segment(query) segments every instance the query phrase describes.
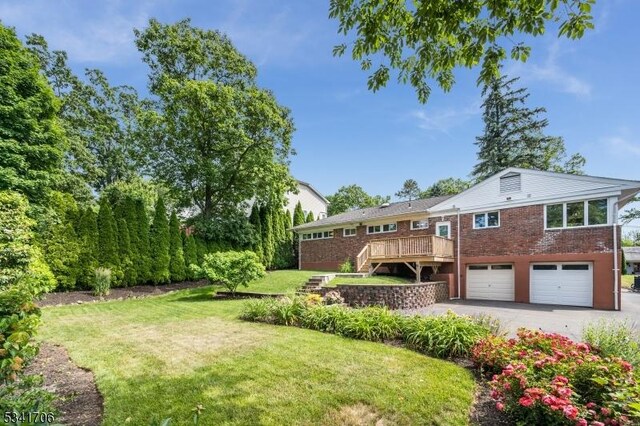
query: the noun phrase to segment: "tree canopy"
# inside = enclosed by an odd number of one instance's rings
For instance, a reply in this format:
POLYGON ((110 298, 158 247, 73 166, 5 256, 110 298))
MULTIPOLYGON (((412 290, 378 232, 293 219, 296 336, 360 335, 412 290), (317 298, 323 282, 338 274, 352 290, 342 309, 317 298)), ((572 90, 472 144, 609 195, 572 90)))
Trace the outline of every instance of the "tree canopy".
POLYGON ((394 195, 403 200, 407 199, 411 200, 419 197, 420 191, 417 181, 413 179, 407 179, 403 184, 402 188, 394 195))
POLYGON ((149 89, 154 98, 145 104, 141 116, 148 173, 169 188, 181 207, 196 206, 206 219, 237 206, 251 199, 261 202, 282 200, 285 192, 296 188, 288 169, 288 158, 292 153, 291 138, 294 128, 289 110, 279 105, 272 93, 256 86, 256 67, 235 48, 227 36, 217 31, 205 30, 192 27, 188 19, 167 26, 153 19, 144 30, 135 30, 136 44, 150 70, 149 89))
MULTIPOLYGON (((397 70, 397 81, 413 85, 420 102, 426 102, 431 92, 431 81, 435 81, 445 91, 450 90, 455 81, 453 70, 459 67, 471 68, 480 65, 479 82, 487 84, 499 74, 500 64, 509 56, 515 60, 526 61, 532 48, 524 40, 544 34, 550 25, 558 25, 558 35, 573 39, 581 38, 586 30, 593 28, 591 6, 596 0, 528 0, 506 1, 470 0, 462 1, 440 0, 416 0, 411 2, 403 0, 330 0, 329 17, 338 20, 338 32, 348 37, 355 31, 349 55, 360 64, 364 71, 372 71, 368 78, 368 89, 375 91, 388 84, 391 69, 397 70)), ((334 47, 334 55, 341 56, 348 52, 346 43, 334 47)))
POLYGON ((544 132, 548 124, 548 120, 540 116, 547 112, 544 107, 529 108, 526 104, 529 94, 526 88, 513 88, 514 83, 519 79, 503 76, 493 80, 482 88, 483 101, 482 107, 483 111, 484 130, 482 135, 476 138, 478 149, 478 161, 471 174, 476 180, 480 181, 508 167, 517 167, 541 170, 580 174, 586 160, 579 154, 575 154, 567 160, 565 146, 562 137, 546 136, 544 132))
POLYGON ((440 179, 420 193, 420 198, 429 198, 433 197, 457 194, 467 189, 471 186, 471 182, 460 178, 449 177, 449 178, 440 179))
POLYGON ((352 185, 340 187, 335 194, 327 196, 327 199, 330 203, 328 209, 328 216, 339 214, 351 210, 368 207, 376 206, 390 201, 390 197, 377 195, 372 196, 365 192, 363 188, 354 184, 352 185))

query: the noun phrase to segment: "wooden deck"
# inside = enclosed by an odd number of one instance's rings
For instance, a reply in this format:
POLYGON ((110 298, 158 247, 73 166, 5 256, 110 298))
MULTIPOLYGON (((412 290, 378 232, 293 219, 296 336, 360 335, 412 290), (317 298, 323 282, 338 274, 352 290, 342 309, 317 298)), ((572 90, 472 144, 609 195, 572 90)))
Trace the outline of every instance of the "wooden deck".
POLYGON ((454 249, 453 240, 446 238, 433 235, 406 237, 375 240, 370 241, 357 256, 357 272, 368 270, 371 272, 373 268, 385 263, 415 263, 416 266, 423 265, 439 265, 444 262, 453 262, 454 258, 454 249))

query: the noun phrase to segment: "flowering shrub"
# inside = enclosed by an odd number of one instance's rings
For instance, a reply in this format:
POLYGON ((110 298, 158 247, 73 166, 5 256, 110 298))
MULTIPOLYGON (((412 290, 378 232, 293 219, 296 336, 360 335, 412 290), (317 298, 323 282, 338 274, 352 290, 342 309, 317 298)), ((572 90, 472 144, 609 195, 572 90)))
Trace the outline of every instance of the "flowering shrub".
POLYGON ((631 364, 619 358, 604 358, 593 353, 590 346, 584 343, 577 343, 562 335, 520 329, 516 340, 492 336, 481 341, 472 349, 473 359, 479 367, 494 374, 490 383, 493 399, 497 401, 496 408, 507 412, 519 421, 528 424, 563 425, 625 425, 640 421, 640 386, 631 364))
POLYGON ((339 292, 335 291, 330 291, 325 294, 323 301, 325 305, 342 304, 344 303, 344 299, 340 294, 339 292))

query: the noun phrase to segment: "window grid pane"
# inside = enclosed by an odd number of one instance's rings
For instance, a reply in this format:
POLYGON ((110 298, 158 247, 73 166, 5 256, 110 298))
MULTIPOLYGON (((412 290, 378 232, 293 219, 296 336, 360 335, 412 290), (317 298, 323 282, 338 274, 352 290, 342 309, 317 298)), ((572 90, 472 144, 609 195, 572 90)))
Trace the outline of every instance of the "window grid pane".
POLYGON ((566 203, 567 217, 567 227, 583 226, 585 225, 584 208, 584 202, 576 202, 572 203, 566 203))
POLYGON ((487 214, 487 226, 490 227, 498 227, 499 225, 499 213, 497 212, 491 212, 487 214))
POLYGON ((546 208, 546 222, 547 228, 563 228, 563 204, 555 204, 553 205, 548 205, 546 208))
POLYGON ((484 228, 486 225, 486 218, 485 214, 476 214, 475 217, 475 227, 478 228, 484 228))
POLYGON ((599 200, 592 200, 588 202, 588 225, 599 225, 608 223, 608 216, 607 199, 601 199, 599 200))

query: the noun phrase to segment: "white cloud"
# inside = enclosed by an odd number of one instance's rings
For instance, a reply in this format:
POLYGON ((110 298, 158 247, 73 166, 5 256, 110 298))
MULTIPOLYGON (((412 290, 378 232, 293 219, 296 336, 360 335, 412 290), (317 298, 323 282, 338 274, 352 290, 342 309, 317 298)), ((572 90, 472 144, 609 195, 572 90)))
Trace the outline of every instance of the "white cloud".
POLYGON ((417 126, 423 130, 434 131, 438 131, 448 135, 450 130, 463 124, 470 118, 481 113, 480 112, 481 101, 476 101, 462 108, 430 108, 411 111, 409 115, 412 120, 416 120, 417 126))
POLYGON ((507 69, 506 74, 521 77, 523 81, 541 81, 550 84, 558 91, 581 97, 590 97, 592 89, 590 84, 584 80, 574 75, 562 67, 559 63, 559 59, 562 53, 560 42, 557 40, 550 45, 546 59, 543 64, 537 64, 529 62, 525 63, 518 62, 514 63, 507 69))
POLYGON ((62 1, 29 0, 29 1, 14 2, 0 1, 0 13, 3 23, 16 27, 17 31, 22 34, 38 33, 44 36, 52 49, 66 50, 72 62, 111 63, 126 60, 137 52, 134 43, 133 28, 144 26, 150 16, 151 1, 126 2, 119 0, 110 0, 91 3, 91 8, 87 9, 85 3, 62 1))

